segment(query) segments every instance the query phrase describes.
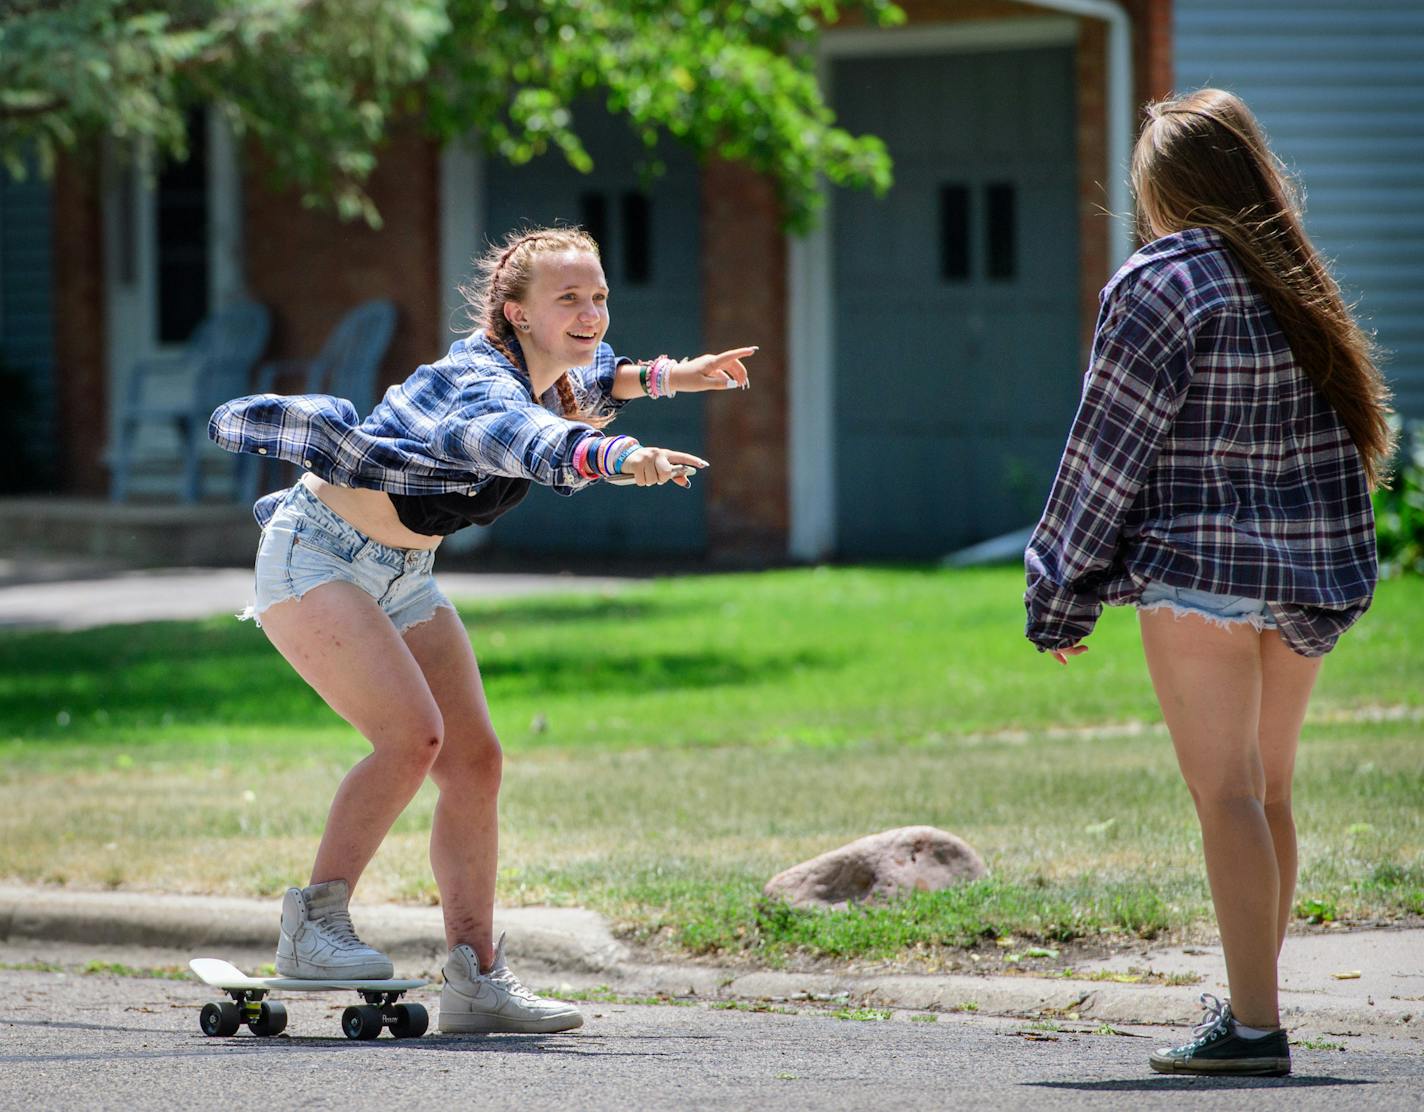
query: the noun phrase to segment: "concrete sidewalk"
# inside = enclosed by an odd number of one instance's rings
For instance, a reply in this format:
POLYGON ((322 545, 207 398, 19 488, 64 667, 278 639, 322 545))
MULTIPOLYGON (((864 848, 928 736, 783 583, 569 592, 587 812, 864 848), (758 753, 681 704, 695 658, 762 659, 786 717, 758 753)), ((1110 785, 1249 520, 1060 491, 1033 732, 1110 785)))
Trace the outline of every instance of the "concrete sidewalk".
MULTIPOLYGON (((496 911, 496 931, 508 930, 510 961, 542 989, 605 987, 627 996, 663 995, 741 1001, 844 1001, 855 1005, 1114 1024, 1186 1025, 1200 1018, 1199 994, 1204 991, 1225 997, 1225 967, 1218 947, 1143 947, 1139 953, 1077 965, 1074 978, 1031 976, 908 975, 895 973, 750 971, 703 964, 648 964, 615 937, 599 915, 579 909, 525 908, 496 911), (1129 969, 1200 976, 1197 985, 1121 983, 1129 969)), ((161 947, 176 961, 185 956, 221 956, 249 969, 272 960, 279 901, 0 886, 0 940, 8 953, 25 952, 43 960, 47 948, 83 945, 85 954, 161 947)), ((1281 964, 1282 1022, 1307 1036, 1371 1032, 1424 1041, 1424 929, 1318 932, 1289 939, 1281 964)), ((431 975, 443 961, 445 949, 439 909, 389 905, 357 905, 356 916, 364 937, 390 953, 401 971, 431 975)))
MULTIPOLYGON (((167 620, 191 620, 239 613, 250 601, 253 577, 249 569, 179 568, 152 570, 118 570, 93 562, 32 562, 0 561, 0 629, 44 629, 75 630, 106 625, 167 620)), ((517 597, 553 593, 610 592, 636 580, 632 578, 543 574, 437 572, 437 581, 448 596, 455 600, 517 597)))

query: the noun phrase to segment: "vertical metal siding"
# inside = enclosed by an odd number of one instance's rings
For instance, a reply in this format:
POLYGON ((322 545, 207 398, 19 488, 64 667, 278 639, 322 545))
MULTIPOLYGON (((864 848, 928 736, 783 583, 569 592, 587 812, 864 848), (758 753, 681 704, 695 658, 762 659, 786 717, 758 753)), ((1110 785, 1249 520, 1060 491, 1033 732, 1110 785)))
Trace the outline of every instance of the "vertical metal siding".
MULTIPOLYGON (((25 443, 35 446, 53 444, 56 433, 56 409, 51 228, 51 192, 49 186, 34 175, 16 182, 0 171, 0 363, 11 373, 23 373, 29 383, 31 405, 28 423, 32 431, 25 443)), ((52 459, 52 453, 37 450, 31 454, 31 466, 46 472, 29 477, 36 486, 47 482, 54 476, 45 461, 52 459)))
POLYGON ((1335 261, 1336 276, 1387 353, 1385 368, 1395 391, 1398 410, 1409 419, 1424 419, 1424 159, 1424 4, 1417 0, 1177 0, 1174 6, 1176 85, 1179 91, 1213 85, 1240 94, 1259 116, 1277 153, 1305 185, 1307 230, 1324 254, 1335 261))

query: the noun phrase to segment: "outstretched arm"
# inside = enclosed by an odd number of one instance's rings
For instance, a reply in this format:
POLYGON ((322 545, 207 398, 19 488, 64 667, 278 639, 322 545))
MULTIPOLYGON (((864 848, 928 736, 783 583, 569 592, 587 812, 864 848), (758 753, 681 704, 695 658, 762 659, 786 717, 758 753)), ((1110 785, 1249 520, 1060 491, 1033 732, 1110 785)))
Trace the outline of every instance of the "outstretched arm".
MULTIPOLYGON (((680 393, 749 387, 749 374, 742 361, 756 352, 759 348, 752 346, 734 349, 717 354, 708 354, 681 361, 672 361, 668 370, 669 396, 680 393)), ((648 395, 648 378, 656 362, 646 363, 621 363, 616 370, 612 392, 614 400, 627 400, 648 395)))

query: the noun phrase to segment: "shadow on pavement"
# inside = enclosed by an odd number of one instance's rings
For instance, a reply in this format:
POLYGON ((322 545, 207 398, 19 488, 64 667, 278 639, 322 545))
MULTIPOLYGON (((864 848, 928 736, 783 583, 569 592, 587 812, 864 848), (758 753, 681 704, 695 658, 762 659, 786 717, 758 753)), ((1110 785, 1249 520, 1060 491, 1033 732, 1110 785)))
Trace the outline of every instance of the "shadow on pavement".
POLYGON ((1157 1078, 1146 1077, 1087 1081, 1036 1081, 1022 1083, 1027 1086, 1085 1091, 1117 1092, 1140 1091, 1209 1091, 1239 1089, 1270 1089, 1323 1087, 1377 1084, 1374 1080, 1325 1076, 1290 1076, 1279 1078, 1249 1077, 1177 1077, 1164 1075, 1157 1078))

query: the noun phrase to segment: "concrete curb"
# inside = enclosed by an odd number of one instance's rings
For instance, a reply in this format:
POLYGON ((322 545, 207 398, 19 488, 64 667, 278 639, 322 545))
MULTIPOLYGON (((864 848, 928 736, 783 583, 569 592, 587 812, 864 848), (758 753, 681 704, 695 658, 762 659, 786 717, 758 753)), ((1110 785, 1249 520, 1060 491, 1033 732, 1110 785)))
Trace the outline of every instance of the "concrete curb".
MULTIPOLYGON (((278 900, 93 892, 0 885, 0 942, 18 939, 143 947, 165 947, 220 955, 226 951, 272 949, 280 913, 278 900)), ((495 932, 509 931, 507 950, 512 961, 578 973, 597 974, 613 971, 629 958, 627 948, 614 938, 599 914, 581 909, 522 908, 496 911, 495 932)), ((399 961, 443 962, 446 952, 442 918, 439 909, 376 904, 358 911, 363 936, 399 961)))
MULTIPOLYGON (((509 931, 507 951, 513 964, 532 970, 526 979, 543 990, 601 985, 628 996, 658 995, 778 1003, 817 1002, 924 1011, 968 1011, 987 1016, 1141 1025, 1184 1026, 1200 1018, 1199 988, 1023 976, 919 975, 746 971, 703 965, 639 964, 598 914, 583 909, 521 908, 496 910, 495 931, 509 931)), ((267 951, 273 947, 279 913, 277 900, 87 891, 0 885, 0 940, 177 949, 195 955, 230 956, 239 951, 267 951)), ((1379 999, 1365 988, 1350 996, 1311 990, 1281 992, 1282 1021, 1289 1027, 1327 1033, 1412 1033, 1424 1029, 1424 997, 1379 999)), ((363 936, 402 963, 438 968, 447 953, 439 909, 369 904, 357 910, 363 936)))
MULTIPOLYGON (((628 995, 659 993, 768 1002, 841 1001, 848 1005, 924 1011, 967 1011, 986 1016, 1107 1023, 1113 1025, 1186 1026, 1201 1020, 1200 989, 1173 986, 1117 984, 1073 979, 1012 976, 852 975, 758 971, 737 975, 721 969, 696 966, 629 966, 608 986, 628 995)), ((1281 992, 1281 1013, 1284 1026, 1341 1034, 1349 1032, 1400 1033, 1424 1029, 1424 1008, 1402 1003, 1359 1004, 1308 993, 1281 992)))

